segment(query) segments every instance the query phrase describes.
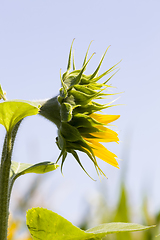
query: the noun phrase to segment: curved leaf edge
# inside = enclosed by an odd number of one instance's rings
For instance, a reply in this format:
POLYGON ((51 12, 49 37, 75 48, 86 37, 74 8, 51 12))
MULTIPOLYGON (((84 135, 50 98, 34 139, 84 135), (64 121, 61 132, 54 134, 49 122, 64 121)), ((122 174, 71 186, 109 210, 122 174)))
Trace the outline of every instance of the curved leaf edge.
POLYGON ((102 233, 108 234, 124 232, 131 232, 147 230, 151 228, 157 227, 155 226, 157 225, 145 226, 140 224, 134 223, 117 222, 110 222, 112 223, 107 223, 101 224, 93 228, 91 228, 85 231, 88 233, 101 234, 102 233))
POLYGON ((5 128, 8 133, 11 133, 13 129, 17 122, 28 116, 30 116, 38 114, 39 111, 41 106, 40 104, 32 101, 20 100, 16 99, 14 100, 7 100, 3 102, 0 103, 0 124, 2 124, 5 128))
MULTIPOLYGON (((63 235, 62 239, 73 240, 73 235, 68 233, 67 226, 71 227, 72 232, 74 232, 74 239, 79 240, 81 239, 86 240, 90 239, 95 240, 99 239, 99 240, 106 236, 108 234, 124 232, 130 232, 146 230, 155 227, 155 225, 149 226, 145 226, 133 223, 116 222, 110 223, 102 224, 93 228, 84 231, 79 228, 75 226, 70 222, 58 214, 46 209, 42 208, 33 208, 29 210, 28 209, 26 218, 27 220, 27 225, 30 232, 34 240, 38 239, 43 240, 42 236, 37 233, 43 231, 44 233, 44 229, 41 229, 40 226, 44 226, 41 228, 44 228, 45 224, 50 229, 49 227, 51 227, 58 223, 57 228, 59 228, 59 226, 63 227, 59 233, 54 230, 52 233, 46 228, 45 229, 45 235, 47 240, 50 240, 56 237, 63 235), (37 221, 38 225, 35 225, 37 221), (51 221, 51 218, 53 222, 49 222, 51 221), (54 220, 56 220, 55 224, 54 220), (81 236, 78 235, 80 234, 81 236)), ((60 239, 62 238, 57 238, 60 239)))

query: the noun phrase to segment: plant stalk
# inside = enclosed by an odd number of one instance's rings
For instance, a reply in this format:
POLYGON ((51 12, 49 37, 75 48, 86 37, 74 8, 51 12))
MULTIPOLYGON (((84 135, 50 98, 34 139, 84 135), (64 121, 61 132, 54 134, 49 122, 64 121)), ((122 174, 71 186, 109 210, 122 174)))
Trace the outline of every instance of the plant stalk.
POLYGON ((60 107, 59 103, 57 99, 57 95, 56 97, 54 97, 50 99, 44 100, 39 100, 35 102, 38 102, 41 106, 39 114, 44 117, 51 121, 55 124, 56 124, 57 128, 59 128, 61 123, 60 111, 60 107))
POLYGON ((21 121, 16 124, 11 133, 9 132, 7 133, 5 138, 3 147, 2 154, 0 169, 0 240, 7 240, 8 227, 9 209, 10 196, 11 192, 10 185, 10 177, 11 159, 13 150, 14 142, 16 137, 17 131, 21 122, 21 121))
POLYGON ((9 200, 10 202, 9 195, 9 179, 11 163, 12 144, 11 141, 11 134, 8 133, 4 143, 6 146, 5 160, 1 163, 0 174, 0 240, 7 240, 8 221, 9 213, 9 200))

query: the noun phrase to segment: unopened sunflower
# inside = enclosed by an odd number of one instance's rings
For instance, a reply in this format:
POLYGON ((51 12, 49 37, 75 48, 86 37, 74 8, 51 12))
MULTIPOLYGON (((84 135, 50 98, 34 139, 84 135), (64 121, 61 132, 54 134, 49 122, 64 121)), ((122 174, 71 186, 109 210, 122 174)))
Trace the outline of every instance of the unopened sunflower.
POLYGON ((101 113, 101 110, 108 108, 111 103, 101 104, 96 102, 97 99, 107 98, 110 94, 106 91, 111 87, 108 82, 114 74, 103 83, 97 83, 101 78, 115 70, 115 65, 105 72, 98 76, 98 73, 103 60, 108 49, 105 52, 96 70, 90 75, 85 75, 84 73, 88 64, 92 57, 87 61, 89 47, 88 49, 81 69, 76 70, 73 55, 73 71, 71 71, 72 58, 71 60, 72 52, 72 43, 69 55, 67 70, 62 76, 60 72, 61 85, 62 85, 58 97, 50 99, 43 104, 41 101, 42 106, 40 114, 52 121, 58 126, 58 137, 56 138, 56 142, 61 152, 57 161, 62 157, 61 169, 68 153, 71 153, 79 164, 85 170, 81 163, 80 159, 77 153, 77 150, 86 153, 93 163, 98 173, 105 175, 104 174, 97 164, 96 156, 97 157, 110 164, 118 168, 117 156, 104 147, 100 142, 119 142, 118 134, 112 130, 108 128, 108 124, 116 120, 121 116, 117 115, 105 115, 101 113))

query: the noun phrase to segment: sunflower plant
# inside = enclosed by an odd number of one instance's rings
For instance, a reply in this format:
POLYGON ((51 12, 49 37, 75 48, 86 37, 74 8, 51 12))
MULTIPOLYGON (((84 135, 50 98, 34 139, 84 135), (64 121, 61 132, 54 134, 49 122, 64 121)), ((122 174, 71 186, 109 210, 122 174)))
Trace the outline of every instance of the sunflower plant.
MULTIPOLYGON (((78 152, 83 152, 92 162, 99 176, 100 175, 105 175, 97 163, 98 158, 115 167, 119 168, 116 155, 104 147, 102 143, 113 142, 119 143, 118 133, 110 129, 109 124, 118 119, 119 115, 102 114, 102 110, 106 109, 111 106, 111 103, 101 104, 97 102, 97 100, 110 97, 111 93, 108 91, 111 86, 108 82, 114 76, 117 64, 99 76, 98 73, 108 49, 105 52, 96 70, 90 75, 85 74, 86 68, 94 54, 87 61, 89 48, 86 53, 82 67, 78 71, 75 67, 74 56, 72 52, 73 41, 72 43, 69 55, 67 70, 62 74, 60 73, 61 87, 58 95, 47 100, 36 101, 14 100, 7 100, 6 94, 0 85, 0 98, 2 101, 0 104, 0 123, 6 128, 6 134, 4 141, 1 158, 0 171, 0 240, 7 240, 8 228, 9 206, 12 188, 16 179, 21 176, 28 173, 34 173, 41 174, 56 170, 58 167, 58 162, 61 158, 61 170, 66 159, 69 158, 68 153, 72 154, 75 159, 83 170, 87 173, 81 162, 78 152), (60 153, 55 162, 44 162, 33 164, 15 162, 11 159, 17 132, 22 121, 25 117, 35 115, 38 114, 53 122, 58 127, 57 136, 55 141, 60 151, 60 153), (99 80, 114 71, 114 73, 106 80, 100 83, 99 80), (73 69, 71 70, 71 64, 73 69)), ((48 240, 55 239, 75 240, 86 239, 101 239, 108 234, 127 231, 134 231, 145 230, 154 226, 148 227, 136 224, 128 223, 107 223, 88 230, 84 231, 74 226, 65 219, 49 210, 41 208, 34 208, 27 211, 27 225, 33 239, 44 239, 48 240)))

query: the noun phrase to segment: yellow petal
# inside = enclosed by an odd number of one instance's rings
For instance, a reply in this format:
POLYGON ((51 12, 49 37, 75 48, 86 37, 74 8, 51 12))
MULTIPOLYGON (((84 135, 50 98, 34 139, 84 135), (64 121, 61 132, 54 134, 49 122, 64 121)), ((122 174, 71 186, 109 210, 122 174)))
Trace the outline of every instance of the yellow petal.
POLYGON ((117 142, 119 141, 118 134, 112 130, 103 126, 98 126, 97 128, 103 131, 104 132, 100 132, 90 133, 90 135, 91 135, 97 138, 96 140, 95 138, 96 141, 101 142, 117 142))
POLYGON ((99 143, 94 140, 86 139, 88 143, 88 144, 92 149, 95 155, 96 156, 106 162, 115 167, 119 168, 118 162, 117 162, 115 158, 118 157, 115 154, 106 149, 103 145, 99 143))
POLYGON ((97 121, 105 125, 116 120, 121 116, 119 115, 105 115, 93 113, 89 116, 95 119, 97 121))

